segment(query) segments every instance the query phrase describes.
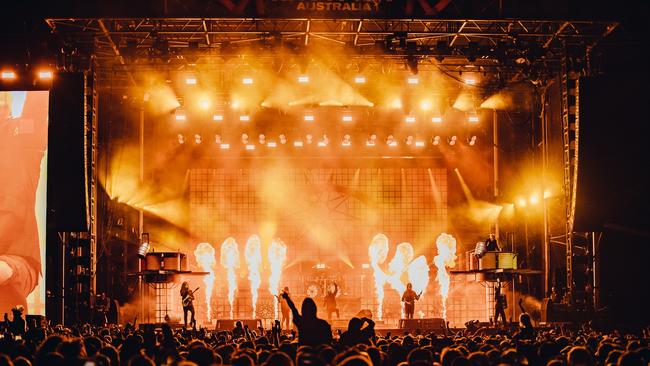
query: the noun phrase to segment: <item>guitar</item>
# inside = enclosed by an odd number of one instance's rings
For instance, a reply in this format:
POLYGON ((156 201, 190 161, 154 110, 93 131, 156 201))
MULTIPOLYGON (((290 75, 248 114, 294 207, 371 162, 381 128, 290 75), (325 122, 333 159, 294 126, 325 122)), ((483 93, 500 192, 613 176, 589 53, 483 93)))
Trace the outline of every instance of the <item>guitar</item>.
POLYGON ((200 286, 195 289, 196 290, 190 291, 183 297, 182 302, 183 307, 186 307, 190 305, 194 299, 194 293, 199 290, 200 286))
POLYGON ((410 305, 414 305, 416 300, 420 300, 419 299, 423 292, 422 290, 418 295, 417 293, 414 299, 410 301, 406 300, 403 300, 404 303, 410 305))

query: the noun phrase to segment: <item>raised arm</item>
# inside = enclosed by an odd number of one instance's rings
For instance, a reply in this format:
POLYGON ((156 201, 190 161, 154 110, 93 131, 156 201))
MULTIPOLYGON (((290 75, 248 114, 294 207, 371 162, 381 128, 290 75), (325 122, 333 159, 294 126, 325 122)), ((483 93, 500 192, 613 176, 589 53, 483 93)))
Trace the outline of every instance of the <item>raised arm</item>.
POLYGON ((334 287, 335 287, 333 295, 335 296, 333 297, 336 297, 338 293, 339 289, 338 284, 337 286, 336 282, 334 282, 334 287))
POLYGON ((283 293, 281 296, 286 300, 287 304, 290 308, 292 313, 294 324, 296 321, 300 321, 301 317, 301 316, 297 309, 295 305, 287 293, 283 293))

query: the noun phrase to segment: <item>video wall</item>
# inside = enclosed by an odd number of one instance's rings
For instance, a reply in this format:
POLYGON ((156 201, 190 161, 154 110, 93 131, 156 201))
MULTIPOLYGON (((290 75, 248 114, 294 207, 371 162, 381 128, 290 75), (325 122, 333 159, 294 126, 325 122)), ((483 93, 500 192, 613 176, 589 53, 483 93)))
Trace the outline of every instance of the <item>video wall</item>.
POLYGON ((0 317, 6 313, 11 314, 13 309, 22 307, 24 313, 45 315, 45 238, 48 126, 48 91, 0 91, 0 317))

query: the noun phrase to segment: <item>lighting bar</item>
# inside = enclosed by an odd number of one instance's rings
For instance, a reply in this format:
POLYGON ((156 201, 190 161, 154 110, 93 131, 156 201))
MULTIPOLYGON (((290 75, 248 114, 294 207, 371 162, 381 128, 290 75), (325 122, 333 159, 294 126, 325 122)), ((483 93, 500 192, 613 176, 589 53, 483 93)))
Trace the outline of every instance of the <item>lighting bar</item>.
POLYGON ((468 117, 468 121, 472 123, 476 123, 479 122, 479 117, 477 115, 473 114, 468 117))
POLYGON ((451 137, 448 142, 450 146, 451 145, 455 145, 457 139, 457 135, 456 137, 455 135, 451 137))
POLYGON ((16 73, 13 71, 2 71, 0 74, 0 78, 4 80, 11 80, 16 79, 16 73))
POLYGON ((405 118, 405 122, 408 123, 414 123, 416 122, 416 118, 413 116, 408 116, 405 118))
POLYGON ((226 143, 222 143, 221 145, 220 143, 220 149, 224 150, 228 150, 230 147, 230 145, 226 143))
POLYGON ((366 146, 374 146, 376 145, 374 141, 369 140, 367 141, 366 142, 366 146))
POLYGON ((195 85, 197 84, 197 80, 196 77, 188 77, 185 79, 185 83, 188 85, 195 85))
POLYGON ((351 146, 351 142, 349 141, 342 141, 342 146, 347 146, 345 147, 350 146, 351 146))
POLYGON ((246 115, 241 115, 239 118, 240 121, 250 121, 250 116, 246 115))
POLYGON ((433 145, 438 145, 440 141, 440 136, 435 136, 433 139, 433 145))
POLYGON ((253 78, 249 77, 244 77, 242 80, 242 84, 247 85, 252 85, 253 83, 253 78))
POLYGON ((309 83, 309 76, 305 75, 302 75, 298 77, 298 82, 304 84, 309 83))
POLYGON ((277 143, 274 141, 270 141, 267 143, 267 147, 272 148, 273 148, 277 147, 277 143))
POLYGON ((175 120, 178 121, 186 121, 186 116, 185 112, 179 109, 178 108, 175 112, 175 120))
POLYGON ((246 150, 255 150, 255 145, 251 144, 246 144, 246 150))
POLYGON ((294 141, 294 147, 303 147, 303 142, 301 141, 294 141))
POLYGON ((350 115, 345 115, 342 117, 342 121, 345 122, 351 122, 352 120, 352 116, 350 115))
POLYGON ((469 78, 464 80, 465 84, 471 85, 475 85, 476 84, 476 80, 471 78, 469 78))
POLYGON ((312 115, 305 115, 304 117, 304 121, 314 121, 314 116, 312 115))
POLYGON ((214 115, 213 116, 213 121, 223 121, 224 117, 224 116, 220 114, 216 114, 214 115))
POLYGON ((39 71, 38 74, 39 79, 44 80, 51 80, 53 77, 53 72, 49 70, 41 70, 43 71, 39 71))
POLYGON ((391 147, 395 147, 399 144, 398 143, 397 141, 392 141, 388 143, 388 146, 391 147))
POLYGON ((416 147, 424 147, 425 145, 424 141, 416 141, 415 144, 416 147))
POLYGON ((327 143, 323 141, 319 141, 318 144, 319 147, 326 147, 327 145, 327 143))
POLYGON ((433 118, 432 116, 432 122, 435 123, 442 123, 442 117, 438 116, 434 116, 433 118))
POLYGON ((366 79, 365 76, 356 76, 354 80, 355 83, 358 84, 364 84, 366 83, 366 79))
POLYGON ((419 79, 416 77, 409 77, 407 80, 408 84, 414 85, 419 83, 419 79))
POLYGON ((364 269, 368 269, 370 268, 370 264, 366 263, 364 263, 360 266, 364 269))

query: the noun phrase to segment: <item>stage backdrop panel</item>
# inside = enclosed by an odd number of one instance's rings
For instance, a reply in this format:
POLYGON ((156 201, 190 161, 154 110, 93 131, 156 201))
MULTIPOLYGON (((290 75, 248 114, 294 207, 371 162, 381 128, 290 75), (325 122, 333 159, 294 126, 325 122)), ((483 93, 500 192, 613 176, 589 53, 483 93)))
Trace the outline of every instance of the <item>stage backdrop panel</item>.
POLYGON ((190 229, 194 240, 212 243, 217 249, 227 237, 235 237, 242 251, 248 237, 253 234, 261 235, 263 249, 268 246, 272 238, 281 238, 287 246, 288 262, 317 261, 332 264, 342 261, 356 267, 368 262, 368 247, 374 234, 385 233, 390 241, 389 259, 393 255, 396 245, 402 242, 412 242, 416 255, 425 254, 430 261, 435 254, 435 238, 447 229, 447 171, 443 168, 313 168, 282 167, 259 169, 191 169, 189 179, 190 229))
POLYGON ((0 96, 0 294, 0 314, 11 313, 12 308, 18 305, 25 307, 24 313, 45 315, 45 287, 42 279, 45 272, 45 232, 47 168, 48 118, 48 91, 1 91, 0 96))

